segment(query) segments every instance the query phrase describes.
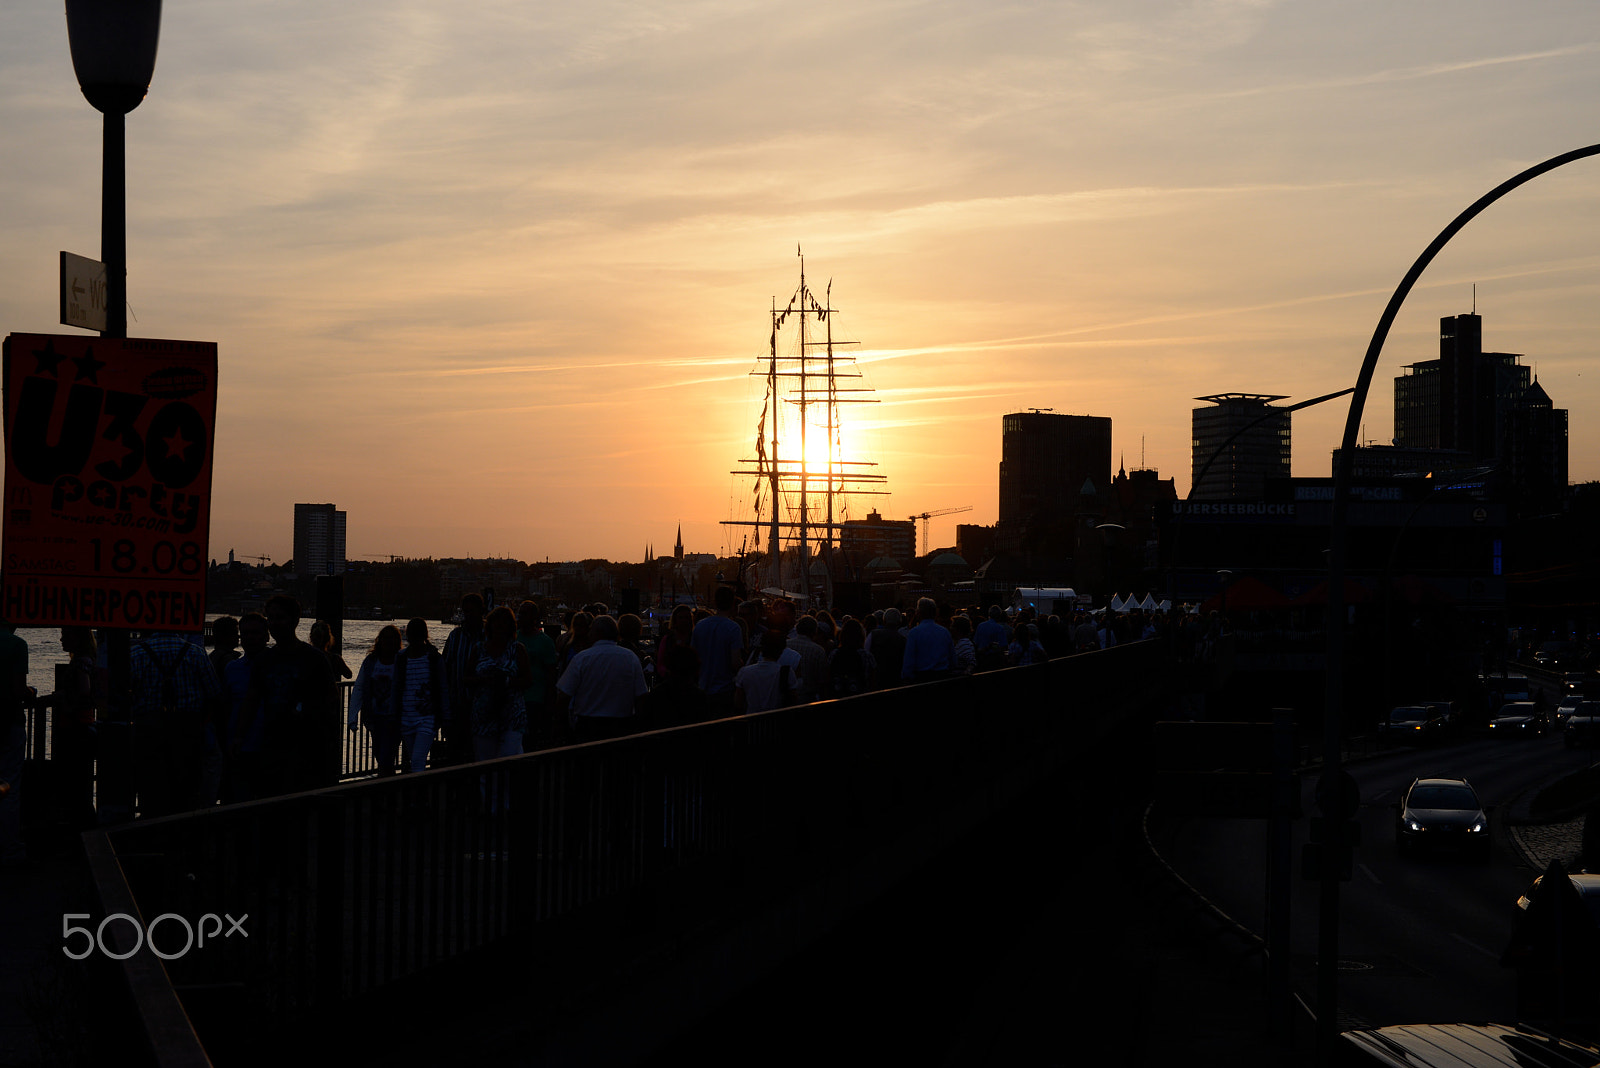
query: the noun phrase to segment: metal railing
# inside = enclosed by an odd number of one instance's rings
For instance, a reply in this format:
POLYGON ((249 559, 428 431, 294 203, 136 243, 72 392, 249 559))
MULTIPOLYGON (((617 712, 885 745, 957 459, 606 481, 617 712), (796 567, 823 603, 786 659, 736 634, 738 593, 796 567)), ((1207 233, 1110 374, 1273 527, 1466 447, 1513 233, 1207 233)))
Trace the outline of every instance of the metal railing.
MULTIPOLYGON (((340 694, 338 703, 341 744, 341 782, 369 777, 377 773, 377 765, 373 756, 370 732, 362 725, 353 733, 345 728, 348 703, 353 684, 350 680, 342 680, 339 685, 340 694)), ((24 702, 24 719, 25 725, 24 760, 48 760, 51 752, 50 740, 54 713, 54 694, 41 694, 24 702)))
POLYGON ((518 756, 138 822, 85 836, 108 857, 143 917, 248 916, 248 937, 216 940, 165 963, 165 972, 208 1047, 275 1027, 303 1026, 395 984, 498 953, 514 953, 534 986, 544 974, 581 986, 754 901, 841 871, 934 815, 994 801, 1032 773, 1046 774, 1079 737, 1089 738, 1159 683, 1167 655, 1161 642, 1144 642, 1062 660, 518 756))

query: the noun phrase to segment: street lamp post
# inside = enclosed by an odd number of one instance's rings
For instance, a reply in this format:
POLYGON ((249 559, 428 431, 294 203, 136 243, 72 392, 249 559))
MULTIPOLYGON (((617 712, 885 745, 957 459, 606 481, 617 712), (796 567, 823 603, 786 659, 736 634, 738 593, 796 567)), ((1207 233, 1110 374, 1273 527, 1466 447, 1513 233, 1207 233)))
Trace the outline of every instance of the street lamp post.
POLYGON ((125 116, 144 99, 153 73, 159 34, 161 0, 65 0, 71 56, 84 97, 103 115, 102 256, 106 272, 106 337, 126 338, 126 245, 125 116))
MULTIPOLYGON (((1343 590, 1349 496, 1355 449, 1364 406, 1379 357, 1397 312, 1424 270, 1444 247, 1464 226, 1498 199, 1534 178, 1576 160, 1600 154, 1600 143, 1563 153, 1527 169, 1500 184, 1459 214, 1417 258, 1390 298, 1375 329, 1362 364, 1348 414, 1336 471, 1330 530, 1329 583, 1324 724, 1323 778, 1337 780, 1342 773, 1343 672, 1345 647, 1343 590)), ((1337 991, 1339 891, 1338 873, 1330 863, 1322 868, 1320 886, 1316 1033, 1319 1064, 1332 1064, 1338 1036, 1337 991)), ((1329 840, 1324 842, 1324 854, 1335 857, 1344 845, 1341 820, 1328 818, 1329 840)))
MULTIPOLYGON (((106 276, 106 320, 103 338, 127 338, 125 116, 144 99, 153 74, 159 34, 161 0, 66 0, 65 7, 71 56, 79 85, 88 102, 103 114, 102 255, 106 276)), ((136 787, 132 777, 131 743, 127 731, 113 730, 102 731, 97 791, 102 822, 115 822, 132 817, 136 787)), ((112 723, 127 724, 130 681, 130 632, 123 627, 105 627, 112 723)))

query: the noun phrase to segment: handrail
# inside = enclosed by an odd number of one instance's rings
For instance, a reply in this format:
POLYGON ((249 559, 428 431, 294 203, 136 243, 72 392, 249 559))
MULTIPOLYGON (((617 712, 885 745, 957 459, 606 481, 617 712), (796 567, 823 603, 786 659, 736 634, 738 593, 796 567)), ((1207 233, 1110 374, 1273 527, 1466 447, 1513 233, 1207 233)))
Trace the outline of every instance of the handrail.
MULTIPOLYGON (((137 952, 129 923, 114 923, 96 929, 97 939, 111 942, 107 949, 124 991, 133 1003, 145 1058, 165 1068, 210 1068, 211 1063, 189 1018, 158 957, 148 952, 137 952)), ((106 831, 101 829, 84 833, 83 840, 90 876, 103 916, 130 916, 142 931, 146 924, 106 831)))
MULTIPOLYGON (((414 774, 405 774, 123 825, 106 834, 127 893, 147 914, 249 914, 249 938, 218 941, 141 978, 178 991, 208 1043, 238 1020, 240 1033, 302 1026, 394 986, 503 952, 514 953, 533 983, 560 974, 567 986, 531 1003, 553 1005, 657 946, 674 945, 735 913, 820 878, 836 879, 929 820, 957 820, 977 807, 998 805, 1061 762, 1077 740, 1110 728, 1139 693, 1161 684, 1164 642, 1141 642, 1055 661, 414 774)), ((924 833, 911 838, 929 850, 944 836, 924 833)))

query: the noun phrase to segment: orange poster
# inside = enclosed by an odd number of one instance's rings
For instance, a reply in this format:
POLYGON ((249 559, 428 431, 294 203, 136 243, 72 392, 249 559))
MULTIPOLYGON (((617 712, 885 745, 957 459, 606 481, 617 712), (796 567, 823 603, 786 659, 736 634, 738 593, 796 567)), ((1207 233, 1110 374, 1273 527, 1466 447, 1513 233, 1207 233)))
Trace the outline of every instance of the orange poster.
POLYGON ((54 335, 11 334, 4 343, 5 501, 0 549, 0 615, 13 624, 35 626, 81 625, 198 631, 203 628, 218 346, 209 342, 54 335))

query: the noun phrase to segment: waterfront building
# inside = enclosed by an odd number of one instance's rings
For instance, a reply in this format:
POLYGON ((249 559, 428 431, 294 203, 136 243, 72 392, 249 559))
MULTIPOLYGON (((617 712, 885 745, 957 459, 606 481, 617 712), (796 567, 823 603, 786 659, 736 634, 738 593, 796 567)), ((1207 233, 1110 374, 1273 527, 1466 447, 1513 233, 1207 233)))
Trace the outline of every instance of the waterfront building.
POLYGON ((310 576, 342 574, 346 567, 346 513, 329 504, 296 503, 294 509, 293 546, 295 569, 300 576, 310 576))
POLYGON ((1282 395, 1223 393, 1195 398, 1212 406, 1192 410, 1192 474, 1189 500, 1212 500, 1236 498, 1260 498, 1267 478, 1288 478, 1291 466, 1291 412, 1270 402, 1285 399, 1282 395))
POLYGON ((878 511, 872 510, 864 520, 847 521, 839 525, 841 550, 851 559, 859 557, 863 559, 890 558, 899 561, 908 561, 916 556, 916 523, 911 520, 885 520, 878 511))
MULTIPOLYGON (((1352 478, 1389 478, 1411 475, 1420 476, 1432 474, 1436 479, 1448 477, 1453 473, 1471 470, 1479 466, 1471 454, 1461 450, 1412 448, 1389 444, 1369 444, 1356 447, 1352 464, 1352 478)), ((1337 473, 1341 450, 1337 448, 1332 451, 1332 473, 1337 473)))
POLYGON ((996 526, 992 524, 987 525, 975 524, 956 524, 956 551, 975 568, 994 555, 996 540, 996 526))
POLYGON ((1501 479, 1514 489, 1525 505, 1538 509, 1555 506, 1566 486, 1568 474, 1568 411, 1556 407, 1518 354, 1482 351, 1482 318, 1474 313, 1441 318, 1438 359, 1409 364, 1394 380, 1394 445, 1401 450, 1449 450, 1469 457, 1475 465, 1498 467, 1501 479))
POLYGON ((1001 523, 1070 517, 1078 511, 1078 499, 1086 483, 1099 487, 1109 486, 1112 478, 1112 426, 1110 417, 1058 414, 1040 409, 1003 415, 1002 456, 999 468, 999 519, 1001 523))
POLYGON ((510 603, 513 607, 531 588, 526 578, 527 566, 523 561, 509 558, 441 558, 437 563, 440 600, 446 605, 455 606, 465 594, 494 591, 495 603, 510 603))
POLYGON ((1163 479, 1155 468, 1137 468, 1130 472, 1121 467, 1109 490, 1106 512, 1094 531, 1104 545, 1105 572, 1103 576, 1077 575, 1085 589, 1123 590, 1148 589, 1154 587, 1158 565, 1159 530, 1156 513, 1178 498, 1174 478, 1163 479), (1103 586, 1084 581, 1092 577, 1104 579, 1103 586))

